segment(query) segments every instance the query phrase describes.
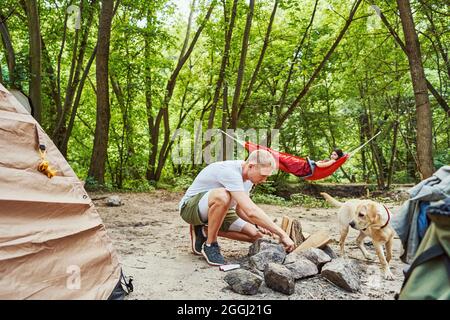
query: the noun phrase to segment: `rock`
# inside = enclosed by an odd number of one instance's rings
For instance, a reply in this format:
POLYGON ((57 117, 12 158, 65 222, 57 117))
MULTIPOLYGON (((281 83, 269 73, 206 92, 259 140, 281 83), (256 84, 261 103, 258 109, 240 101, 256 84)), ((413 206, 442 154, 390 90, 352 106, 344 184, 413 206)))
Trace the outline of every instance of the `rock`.
POLYGON ((335 259, 339 257, 337 255, 334 251, 329 245, 325 245, 322 249, 328 256, 330 256, 331 259, 335 259))
POLYGON ((358 267, 356 264, 348 260, 342 258, 338 258, 333 260, 325 265, 322 269, 321 274, 323 277, 329 280, 334 284, 346 290, 351 292, 355 292, 360 291, 361 283, 358 267))
POLYGON ((248 256, 252 256, 262 251, 269 250, 267 249, 272 249, 280 251, 280 253, 284 253, 285 251, 282 245, 281 245, 271 239, 261 238, 257 240, 250 246, 248 256))
POLYGON ((240 270, 235 270, 228 273, 224 278, 224 279, 234 292, 245 295, 256 295, 263 281, 263 278, 254 274, 247 270, 239 269, 240 270))
MULTIPOLYGON (((297 252, 297 256, 304 257, 314 263, 317 267, 321 268, 324 264, 329 262, 331 261, 331 257, 324 252, 323 250, 316 248, 310 248, 306 250, 298 253, 297 252)), ((289 256, 288 256, 285 261, 285 264, 293 258, 289 259, 288 260, 289 256)))
POLYGON ((273 248, 269 248, 254 255, 250 257, 250 262, 252 266, 261 271, 263 271, 268 263, 277 263, 282 264, 285 258, 286 254, 283 249, 283 253, 278 250, 273 248))
POLYGON ((295 281, 301 279, 318 274, 319 272, 318 267, 313 262, 309 260, 304 257, 299 257, 299 259, 298 259, 292 263, 286 264, 284 265, 287 269, 291 271, 292 275, 295 281))
POLYGON ((113 207, 116 206, 121 206, 122 204, 121 200, 119 196, 114 195, 107 198, 106 201, 107 206, 113 207))
POLYGON ((266 285, 270 288, 276 291, 289 295, 293 294, 295 290, 295 280, 293 276, 291 271, 284 266, 274 263, 268 263, 264 271, 264 277, 266 285))

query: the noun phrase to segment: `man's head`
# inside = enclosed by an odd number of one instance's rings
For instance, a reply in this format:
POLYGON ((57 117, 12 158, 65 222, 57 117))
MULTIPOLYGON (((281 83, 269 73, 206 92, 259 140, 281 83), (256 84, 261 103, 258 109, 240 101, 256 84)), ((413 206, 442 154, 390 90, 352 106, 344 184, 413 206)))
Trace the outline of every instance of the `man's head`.
POLYGON ((246 161, 246 165, 248 169, 246 172, 247 178, 254 184, 258 184, 266 181, 266 180, 273 172, 276 168, 276 163, 274 158, 271 153, 265 150, 256 150, 251 152, 249 156, 246 161))

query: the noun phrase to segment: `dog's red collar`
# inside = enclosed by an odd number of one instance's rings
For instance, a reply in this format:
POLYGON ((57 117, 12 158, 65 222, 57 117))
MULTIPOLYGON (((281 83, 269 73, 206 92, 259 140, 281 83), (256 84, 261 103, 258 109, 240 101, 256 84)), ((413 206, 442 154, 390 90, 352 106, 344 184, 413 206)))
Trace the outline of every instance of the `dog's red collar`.
POLYGON ((388 217, 387 221, 386 222, 380 229, 381 229, 387 226, 390 220, 390 213, 388 209, 384 204, 383 206, 385 209, 387 213, 388 217))

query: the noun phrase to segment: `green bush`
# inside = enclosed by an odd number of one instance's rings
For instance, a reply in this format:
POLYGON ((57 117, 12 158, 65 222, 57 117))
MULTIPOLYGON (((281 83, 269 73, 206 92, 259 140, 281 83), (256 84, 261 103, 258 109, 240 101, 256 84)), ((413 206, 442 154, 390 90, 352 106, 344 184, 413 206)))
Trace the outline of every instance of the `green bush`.
POLYGON ((255 193, 252 197, 252 199, 255 203, 264 204, 277 205, 282 206, 286 206, 290 203, 283 198, 275 195, 259 193, 255 193))
POLYGON ((89 176, 87 177, 86 177, 84 186, 87 191, 112 191, 113 189, 111 185, 107 183, 103 184, 101 184, 94 178, 89 176))
POLYGON ((155 190, 155 188, 154 183, 152 183, 147 180, 128 180, 125 185, 123 189, 128 189, 133 192, 150 192, 155 190))
POLYGON ((290 200, 290 202, 294 205, 299 205, 308 208, 330 208, 331 206, 323 199, 317 199, 317 198, 302 194, 298 193, 299 194, 292 194, 290 200))

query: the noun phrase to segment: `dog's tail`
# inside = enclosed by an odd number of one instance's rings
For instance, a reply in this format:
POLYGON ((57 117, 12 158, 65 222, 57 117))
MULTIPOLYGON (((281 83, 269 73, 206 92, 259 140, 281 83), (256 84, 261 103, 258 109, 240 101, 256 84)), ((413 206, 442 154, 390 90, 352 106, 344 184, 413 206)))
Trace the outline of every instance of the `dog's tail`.
POLYGON ((325 198, 327 202, 328 202, 332 205, 336 207, 340 207, 344 204, 341 202, 340 202, 332 197, 328 194, 324 192, 319 193, 325 198))

